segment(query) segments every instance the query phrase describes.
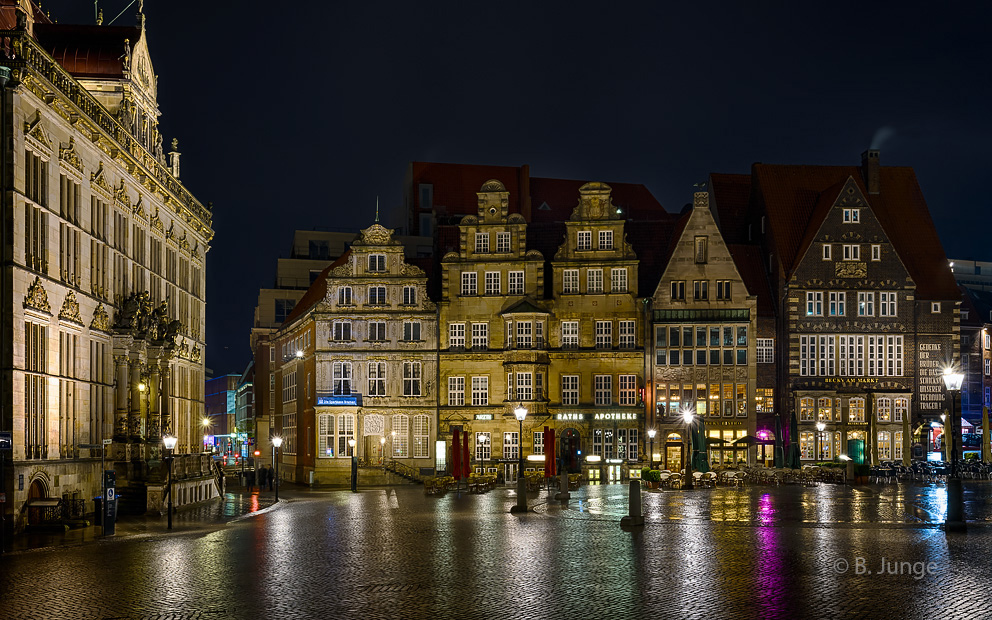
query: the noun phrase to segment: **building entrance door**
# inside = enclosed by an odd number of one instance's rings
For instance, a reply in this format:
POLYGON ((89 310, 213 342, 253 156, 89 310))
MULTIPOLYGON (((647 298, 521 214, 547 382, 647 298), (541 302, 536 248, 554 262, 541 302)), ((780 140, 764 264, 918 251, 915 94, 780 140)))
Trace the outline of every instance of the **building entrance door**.
POLYGON ((568 428, 563 431, 560 438, 560 449, 559 453, 561 457, 562 467, 569 473, 581 473, 580 439, 578 431, 572 428, 568 428))
POLYGON ((666 458, 665 465, 666 469, 676 472, 680 471, 682 468, 682 445, 680 444, 674 445, 670 444, 666 446, 666 458))
POLYGON ((384 463, 384 445, 381 440, 381 436, 375 435, 368 435, 364 437, 363 454, 365 463, 370 466, 382 466, 384 463))
POLYGON ((608 483, 612 484, 621 483, 621 465, 608 465, 607 468, 608 483))
POLYGON ((516 483, 518 468, 517 463, 502 463, 503 483, 510 484, 516 483))

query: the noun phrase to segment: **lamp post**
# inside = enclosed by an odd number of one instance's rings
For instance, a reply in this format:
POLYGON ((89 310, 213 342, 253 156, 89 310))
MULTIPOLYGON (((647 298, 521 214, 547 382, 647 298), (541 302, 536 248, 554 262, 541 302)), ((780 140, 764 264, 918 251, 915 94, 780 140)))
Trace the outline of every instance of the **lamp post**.
POLYGON ((275 486, 275 501, 279 502, 279 495, 278 497, 280 479, 279 476, 279 463, 277 457, 277 450, 281 447, 283 440, 280 436, 275 436, 270 439, 273 447, 273 461, 275 465, 275 478, 274 482, 275 486))
POLYGON ((172 488, 172 463, 174 459, 173 451, 177 444, 178 438, 170 433, 163 436, 163 442, 166 452, 165 460, 167 464, 168 472, 168 487, 167 492, 168 496, 167 511, 167 529, 172 530, 172 524, 173 501, 172 488))
POLYGON ((685 407, 682 412, 683 414, 683 419, 686 425, 687 449, 685 470, 686 474, 684 488, 689 490, 693 489, 692 466, 692 452, 691 429, 695 416, 691 408, 685 407))
POLYGON ((385 447, 386 440, 384 436, 380 438, 380 442, 381 462, 385 470, 385 447))
POLYGON ((208 452, 207 447, 208 436, 208 432, 210 424, 210 418, 204 417, 202 421, 203 431, 203 452, 208 452))
POLYGON ((348 445, 351 451, 351 492, 357 492, 357 457, 354 450, 356 443, 355 439, 348 439, 348 445))
POLYGON ((526 487, 526 481, 523 475, 524 460, 522 450, 522 425, 528 413, 527 409, 521 405, 514 410, 514 414, 519 423, 518 446, 518 461, 517 484, 517 504, 511 508, 511 513, 527 512, 526 487))
POLYGON ((483 476, 487 473, 486 468, 486 446, 489 441, 488 435, 480 433, 478 437, 478 443, 481 447, 483 476))
POLYGON ((653 469, 653 447, 654 441, 656 434, 656 430, 652 428, 647 431, 650 440, 649 461, 649 467, 653 469))
POLYGON ((821 449, 822 445, 822 434, 825 428, 825 423, 821 421, 816 423, 817 434, 816 435, 816 455, 814 460, 822 459, 821 449))
POLYGON ((947 491, 947 515, 945 525, 945 531, 964 531, 966 527, 963 514, 963 491, 957 468, 959 438, 957 433, 958 421, 958 415, 955 411, 955 393, 960 392, 964 376, 962 373, 955 372, 950 368, 945 368, 943 375, 944 384, 951 397, 951 405, 948 423, 945 427, 945 435, 950 442, 951 473, 946 485, 947 491))

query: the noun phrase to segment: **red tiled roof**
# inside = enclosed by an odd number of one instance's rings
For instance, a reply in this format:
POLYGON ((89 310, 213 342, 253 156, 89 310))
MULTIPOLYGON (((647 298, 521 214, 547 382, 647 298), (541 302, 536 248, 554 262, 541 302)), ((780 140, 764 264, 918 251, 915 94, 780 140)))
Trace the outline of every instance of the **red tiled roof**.
MULTIPOLYGON (((574 209, 579 203, 579 189, 586 181, 534 177, 530 179, 531 194, 531 222, 565 221, 569 220, 574 209), (547 205, 548 209, 542 209, 543 204, 547 205)), ((611 188, 611 196, 613 205, 622 209, 622 216, 626 219, 645 220, 666 218, 668 214, 662 206, 644 185, 626 183, 606 182, 611 188)))
POLYGON ((758 316, 773 317, 775 313, 775 301, 770 283, 767 276, 766 263, 764 259, 763 251, 759 246, 742 244, 728 244, 728 248, 733 258, 736 267, 745 285, 749 294, 757 297, 757 310, 758 316))
POLYGON ((132 49, 141 37, 142 31, 137 27, 84 25, 36 24, 34 30, 36 39, 57 62, 75 77, 92 78, 123 78, 122 57, 125 53, 125 39, 132 49))
POLYGON ((477 193, 485 182, 491 179, 496 179, 503 183, 509 193, 509 213, 521 213, 520 205, 522 198, 520 188, 521 177, 526 174, 525 167, 518 167, 420 162, 411 162, 413 199, 420 209, 420 197, 417 188, 419 184, 433 184, 433 206, 440 215, 473 215, 477 213, 478 200, 477 193))
POLYGON ((839 192, 839 185, 851 177, 855 180, 917 286, 917 298, 955 300, 960 296, 914 171, 907 167, 880 167, 880 193, 869 195, 864 185, 859 166, 817 166, 753 164, 752 171, 756 200, 763 204, 767 217, 767 227, 786 271, 793 270, 826 213, 839 192))
POLYGON ((282 326, 289 325, 312 308, 323 299, 325 298, 327 291, 327 276, 332 269, 347 262, 351 253, 350 247, 346 252, 325 268, 314 281, 303 296, 290 313, 282 324, 282 326))
POLYGON ((750 206, 751 182, 751 176, 746 174, 732 174, 712 173, 710 177, 710 199, 711 209, 726 243, 748 243, 748 220, 747 216, 750 206))
POLYGON ((638 297, 652 297, 653 296, 666 266, 688 218, 677 214, 666 214, 665 218, 652 221, 639 221, 632 225, 625 226, 625 234, 630 242, 639 260, 638 271, 638 297))

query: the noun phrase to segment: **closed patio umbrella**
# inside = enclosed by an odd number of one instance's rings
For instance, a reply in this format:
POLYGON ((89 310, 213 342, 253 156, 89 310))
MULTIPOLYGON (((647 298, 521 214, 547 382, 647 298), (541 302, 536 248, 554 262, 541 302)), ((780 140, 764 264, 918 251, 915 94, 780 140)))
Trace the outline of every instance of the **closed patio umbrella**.
POLYGON ((982 462, 987 463, 992 462, 992 446, 990 446, 990 434, 989 411, 987 406, 983 408, 982 425, 982 462))
POLYGON ((943 425, 941 438, 943 443, 944 453, 944 461, 950 463, 951 461, 951 443, 952 437, 951 432, 951 418, 945 409, 942 421, 943 425))
POLYGON ((868 427, 866 441, 865 445, 866 461, 870 466, 876 466, 879 464, 878 459, 878 449, 877 424, 876 426, 877 414, 874 399, 869 399, 872 403, 872 405, 867 413, 868 417, 868 427))
POLYGON ((469 433, 464 431, 462 445, 463 449, 462 468, 463 477, 468 480, 471 470, 471 464, 469 448, 469 433))
POLYGON ((782 435, 783 431, 780 416, 777 412, 774 419, 774 431, 775 435, 774 440, 774 468, 782 468, 784 465, 783 442, 782 435))
POLYGON ((456 480, 460 480, 462 471, 461 464, 461 458, 462 454, 461 449, 461 442, 460 431, 456 429, 453 433, 452 454, 452 462, 450 470, 451 474, 456 480))
POLYGON ((797 413, 793 409, 790 422, 789 442, 786 460, 786 467, 793 469, 801 469, 801 455, 799 441, 799 435, 797 413))
POLYGON ((702 417, 698 417, 698 422, 692 426, 697 429, 695 445, 695 450, 693 464, 693 470, 705 473, 709 471, 708 458, 708 442, 705 433, 705 422, 702 417))

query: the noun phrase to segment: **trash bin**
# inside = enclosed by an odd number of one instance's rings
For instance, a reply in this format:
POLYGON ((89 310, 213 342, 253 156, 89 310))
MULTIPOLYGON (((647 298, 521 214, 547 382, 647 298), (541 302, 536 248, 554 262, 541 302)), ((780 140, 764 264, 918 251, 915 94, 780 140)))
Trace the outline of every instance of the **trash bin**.
POLYGON ((101 496, 94 497, 95 511, 95 520, 94 518, 95 525, 101 525, 102 527, 103 521, 103 505, 102 507, 103 499, 101 496))

